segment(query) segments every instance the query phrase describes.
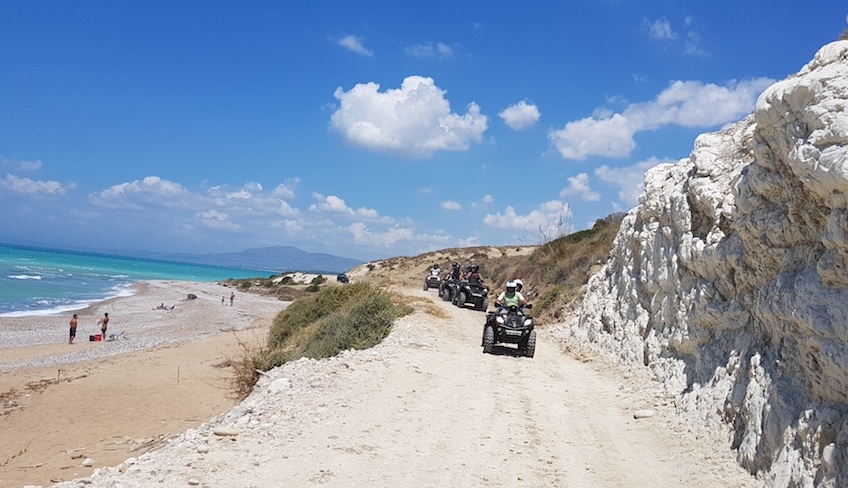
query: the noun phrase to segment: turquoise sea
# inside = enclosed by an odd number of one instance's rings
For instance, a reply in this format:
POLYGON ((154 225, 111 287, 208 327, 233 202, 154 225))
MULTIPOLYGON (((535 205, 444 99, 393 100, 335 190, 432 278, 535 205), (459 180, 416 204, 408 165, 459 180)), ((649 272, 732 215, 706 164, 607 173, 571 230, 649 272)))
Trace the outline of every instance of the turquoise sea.
POLYGON ((268 277, 268 271, 229 268, 183 263, 160 261, 100 254, 0 244, 0 316, 8 317, 56 314, 84 308, 94 302, 115 297, 132 295, 130 284, 142 280, 165 280, 211 282, 233 278, 268 277))

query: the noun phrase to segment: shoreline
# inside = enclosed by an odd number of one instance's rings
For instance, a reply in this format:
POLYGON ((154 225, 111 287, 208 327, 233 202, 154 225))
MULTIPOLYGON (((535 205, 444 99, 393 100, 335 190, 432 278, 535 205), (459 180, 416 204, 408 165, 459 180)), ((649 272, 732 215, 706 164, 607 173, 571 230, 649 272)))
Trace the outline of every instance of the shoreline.
POLYGON ((14 317, 0 317, 0 373, 20 368, 68 364, 146 349, 173 342, 198 339, 222 331, 242 330, 253 326, 254 316, 274 314, 286 306, 286 302, 249 293, 239 293, 231 287, 215 283, 152 280, 133 283, 133 295, 109 298, 77 311, 58 315, 14 317), (118 335, 118 340, 95 342, 94 345, 109 347, 89 348, 89 336, 102 333, 96 320, 108 312, 110 319, 107 336, 118 335), (68 345, 68 322, 75 312, 78 316, 78 326, 74 345, 68 345), (229 293, 236 293, 233 307, 229 306, 229 293), (193 300, 185 299, 190 292, 198 297, 193 300), (162 303, 171 308, 167 310, 157 309, 162 303), (46 350, 39 352, 39 347, 50 349, 48 355, 46 350), (51 346, 64 345, 66 349, 56 348, 51 346), (220 302, 225 297, 225 306, 220 302))
POLYGON ((272 297, 243 293, 222 284, 174 281, 141 281, 132 285, 136 292, 130 296, 109 298, 78 312, 79 322, 75 343, 68 345, 68 323, 73 312, 51 316, 0 317, 0 412, 4 441, 0 447, 0 488, 30 485, 50 485, 59 481, 91 475, 94 469, 116 465, 228 410, 237 402, 232 393, 232 370, 229 365, 254 347, 263 346, 274 317, 288 304, 272 297), (93 342, 88 340, 90 334, 101 333, 95 319, 108 311, 111 320, 106 334, 123 334, 121 340, 93 342), (177 304, 172 310, 155 309, 159 304, 177 304), (189 292, 198 296, 196 300, 182 300, 189 292), (229 293, 235 293, 234 306, 229 306, 229 293), (83 466, 87 457, 92 460, 92 466, 83 466))

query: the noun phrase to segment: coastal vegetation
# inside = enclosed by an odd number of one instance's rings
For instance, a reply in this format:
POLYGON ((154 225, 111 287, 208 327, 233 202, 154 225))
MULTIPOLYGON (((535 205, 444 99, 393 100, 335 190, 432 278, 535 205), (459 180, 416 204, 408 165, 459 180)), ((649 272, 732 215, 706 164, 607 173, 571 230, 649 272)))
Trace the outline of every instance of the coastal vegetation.
POLYGON ((246 350, 243 358, 236 365, 235 385, 237 394, 242 398, 247 396, 261 373, 302 357, 317 359, 331 357, 346 349, 365 349, 376 345, 388 335, 394 320, 412 312, 413 308, 400 297, 391 294, 383 289, 367 283, 355 283, 347 285, 326 287, 302 297, 278 314, 272 325, 266 346, 258 350, 246 350))
POLYGON ((615 213, 596 221, 592 228, 575 232, 547 242, 539 246, 528 256, 520 256, 493 261, 489 265, 485 259, 482 263, 490 270, 487 275, 490 282, 497 285, 510 279, 521 278, 527 287, 528 299, 534 303, 533 315, 543 322, 555 321, 562 318, 562 313, 566 305, 582 299, 585 283, 606 261, 625 213, 615 213))

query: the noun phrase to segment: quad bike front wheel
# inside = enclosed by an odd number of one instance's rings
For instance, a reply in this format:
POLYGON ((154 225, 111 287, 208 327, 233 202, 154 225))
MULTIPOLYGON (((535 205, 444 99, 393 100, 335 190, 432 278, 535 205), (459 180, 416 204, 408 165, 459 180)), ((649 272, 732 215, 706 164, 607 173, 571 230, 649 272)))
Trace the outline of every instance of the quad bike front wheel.
POLYGON ((493 349, 494 345, 494 331, 491 325, 487 325, 484 327, 483 342, 483 353, 491 353, 493 349))
POLYGON ((535 353, 536 343, 536 330, 531 330, 528 335, 524 353, 528 357, 533 358, 535 353))
POLYGON ((465 303, 466 303, 467 297, 465 293, 464 292, 460 292, 455 303, 457 307, 464 307, 465 303))

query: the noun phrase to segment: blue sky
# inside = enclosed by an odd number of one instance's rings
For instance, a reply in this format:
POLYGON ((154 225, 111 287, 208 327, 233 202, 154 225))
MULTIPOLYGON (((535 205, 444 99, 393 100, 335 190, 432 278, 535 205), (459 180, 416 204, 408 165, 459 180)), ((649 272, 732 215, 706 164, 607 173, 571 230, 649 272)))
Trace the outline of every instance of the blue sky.
POLYGON ((846 27, 847 7, 836 1, 717 1, 709 2, 596 0, 512 2, 238 1, 123 2, 3 0, 0 9, 0 242, 88 250, 146 249, 150 251, 212 253, 279 245, 367 260, 459 246, 533 244, 590 226, 597 219, 635 206, 647 167, 687 157, 698 134, 716 130, 751 113, 757 96, 773 82, 797 72, 824 45, 837 39, 846 27))

